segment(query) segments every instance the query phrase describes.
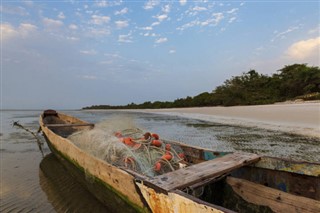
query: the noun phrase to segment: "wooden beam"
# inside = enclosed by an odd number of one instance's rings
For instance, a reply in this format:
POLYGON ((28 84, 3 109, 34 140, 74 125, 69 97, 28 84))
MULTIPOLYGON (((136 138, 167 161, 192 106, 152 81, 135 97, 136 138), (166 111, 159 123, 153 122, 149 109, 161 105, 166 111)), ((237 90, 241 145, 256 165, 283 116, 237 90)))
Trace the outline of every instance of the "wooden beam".
POLYGON ((242 197, 246 201, 257 205, 266 206, 270 207, 274 212, 305 212, 320 213, 320 201, 304 197, 291 194, 275 189, 258 184, 242 179, 231 177, 227 177, 226 182, 231 186, 235 193, 242 197))
POLYGON ((149 181, 155 185, 168 191, 176 189, 181 189, 209 179, 215 178, 230 172, 245 165, 247 165, 258 161, 260 158, 258 155, 250 153, 232 153, 224 156, 213 160, 207 161, 184 168, 179 169, 172 172, 157 176, 149 181))
POLYGON ((87 124, 46 124, 44 125, 51 128, 52 127, 56 128, 57 127, 75 127, 88 126, 92 126, 93 128, 94 124, 90 123, 85 123, 87 124))

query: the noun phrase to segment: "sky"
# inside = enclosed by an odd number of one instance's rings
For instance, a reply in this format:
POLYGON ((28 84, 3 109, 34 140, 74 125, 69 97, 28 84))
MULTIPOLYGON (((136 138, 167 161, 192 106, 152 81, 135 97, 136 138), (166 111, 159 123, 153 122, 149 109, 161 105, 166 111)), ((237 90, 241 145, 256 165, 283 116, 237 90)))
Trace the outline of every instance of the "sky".
POLYGON ((1 109, 77 109, 87 106, 103 104, 112 105, 125 105, 133 102, 138 104, 147 101, 172 101, 178 98, 197 95, 203 92, 210 92, 226 80, 253 69, 260 73, 270 75, 287 65, 298 63, 306 63, 311 66, 320 66, 320 5, 319 1, 212 1, 205 0, 193 1, 188 0, 170 1, 127 1, 123 0, 109 1, 62 1, 58 0, 36 1, 26 1, 2 0, 0 8, 1 14, 1 109))

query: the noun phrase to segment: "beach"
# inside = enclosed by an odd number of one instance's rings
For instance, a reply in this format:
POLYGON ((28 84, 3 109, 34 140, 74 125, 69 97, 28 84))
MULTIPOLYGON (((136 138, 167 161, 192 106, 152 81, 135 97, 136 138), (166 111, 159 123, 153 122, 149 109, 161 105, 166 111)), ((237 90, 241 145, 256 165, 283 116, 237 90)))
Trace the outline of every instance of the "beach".
POLYGON ((251 127, 255 127, 285 132, 294 134, 298 134, 320 138, 320 102, 317 101, 313 102, 285 103, 280 103, 269 105, 240 106, 226 107, 208 107, 186 108, 158 109, 151 109, 143 110, 142 112, 154 113, 172 115, 218 123, 251 127))

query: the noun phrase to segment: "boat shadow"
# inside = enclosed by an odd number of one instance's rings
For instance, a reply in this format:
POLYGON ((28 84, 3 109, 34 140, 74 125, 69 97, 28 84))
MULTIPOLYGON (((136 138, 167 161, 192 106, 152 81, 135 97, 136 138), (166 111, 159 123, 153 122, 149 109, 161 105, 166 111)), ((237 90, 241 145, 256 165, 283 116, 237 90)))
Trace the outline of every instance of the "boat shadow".
POLYGON ((39 177, 41 189, 44 191, 47 196, 48 201, 53 207, 56 212, 119 212, 119 206, 115 206, 111 201, 109 206, 104 205, 100 202, 85 188, 79 183, 75 177, 71 176, 67 169, 61 164, 55 156, 51 153, 44 157, 40 164, 39 177))

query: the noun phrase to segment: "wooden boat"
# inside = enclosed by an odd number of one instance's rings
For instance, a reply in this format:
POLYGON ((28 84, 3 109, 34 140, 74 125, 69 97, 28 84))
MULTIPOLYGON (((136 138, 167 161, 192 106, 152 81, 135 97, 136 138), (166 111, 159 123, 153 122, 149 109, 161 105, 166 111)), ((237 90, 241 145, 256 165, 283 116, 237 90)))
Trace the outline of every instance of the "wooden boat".
POLYGON ((116 167, 81 150, 67 138, 70 134, 87 129, 94 128, 94 125, 73 117, 47 109, 40 117, 40 126, 51 150, 75 177, 79 177, 80 182, 104 204, 115 203, 119 208, 129 206, 133 208, 126 208, 125 212, 234 212, 320 212, 320 164, 316 163, 290 161, 290 160, 261 156, 250 153, 223 153, 171 141, 167 142, 180 146, 192 165, 154 177, 148 177, 126 168, 116 167), (201 191, 200 196, 196 196, 196 191, 201 191))

